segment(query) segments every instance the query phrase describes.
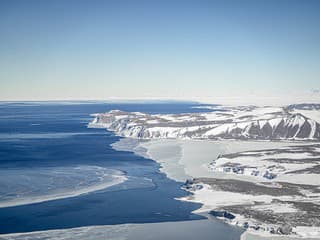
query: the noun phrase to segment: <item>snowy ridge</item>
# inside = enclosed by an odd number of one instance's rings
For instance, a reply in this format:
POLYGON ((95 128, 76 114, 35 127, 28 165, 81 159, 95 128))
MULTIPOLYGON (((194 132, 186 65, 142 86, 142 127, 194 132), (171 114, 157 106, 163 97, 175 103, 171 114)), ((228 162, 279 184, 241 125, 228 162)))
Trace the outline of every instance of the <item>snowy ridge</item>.
POLYGON ((159 114, 153 115, 136 112, 124 112, 117 110, 113 110, 107 113, 95 114, 95 118, 90 125, 92 127, 103 127, 115 132, 117 134, 125 137, 149 139, 162 138, 195 139, 246 139, 279 140, 285 139, 296 140, 320 140, 320 124, 313 119, 307 117, 300 113, 290 112, 283 108, 264 107, 260 108, 249 106, 251 107, 228 108, 214 112, 202 113, 178 114, 159 114))

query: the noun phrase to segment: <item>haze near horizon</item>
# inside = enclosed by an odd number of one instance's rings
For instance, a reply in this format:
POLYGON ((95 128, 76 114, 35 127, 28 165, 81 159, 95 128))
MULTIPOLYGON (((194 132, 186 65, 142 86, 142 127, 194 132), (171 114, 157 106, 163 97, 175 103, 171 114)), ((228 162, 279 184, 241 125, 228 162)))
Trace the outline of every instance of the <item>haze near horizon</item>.
POLYGON ((231 101, 239 102, 242 98, 253 103, 258 99, 262 99, 277 103, 283 101, 319 101, 320 51, 320 1, 283 0, 279 1, 178 1, 83 1, 34 1, 11 1, 1 0, 0 5, 0 79, 1 83, 0 100, 24 100, 129 99, 170 99, 195 100, 216 102, 231 101))

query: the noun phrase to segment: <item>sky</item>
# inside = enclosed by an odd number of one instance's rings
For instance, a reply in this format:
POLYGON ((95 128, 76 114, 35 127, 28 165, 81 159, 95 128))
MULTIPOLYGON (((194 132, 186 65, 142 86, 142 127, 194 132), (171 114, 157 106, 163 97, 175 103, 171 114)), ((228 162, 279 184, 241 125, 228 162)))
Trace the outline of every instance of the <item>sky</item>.
POLYGON ((210 99, 214 102, 219 99, 243 99, 247 97, 252 101, 257 97, 279 100, 285 98, 294 100, 302 96, 319 96, 320 82, 320 1, 314 0, 220 0, 158 0, 44 0, 0 0, 0 100, 72 100, 136 99, 210 99))

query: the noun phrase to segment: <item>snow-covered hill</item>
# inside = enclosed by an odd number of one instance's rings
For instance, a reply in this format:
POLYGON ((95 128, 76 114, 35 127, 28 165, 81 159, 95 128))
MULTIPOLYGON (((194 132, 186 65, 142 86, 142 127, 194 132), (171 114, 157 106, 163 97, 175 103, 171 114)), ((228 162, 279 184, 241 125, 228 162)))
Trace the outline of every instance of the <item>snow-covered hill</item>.
MULTIPOLYGON (((126 112, 114 110, 107 113, 95 114, 95 120, 89 125, 92 127, 104 127, 114 132, 119 135, 127 137, 148 139, 159 138, 202 139, 246 139, 279 140, 285 139, 296 140, 320 140, 320 125, 317 119, 310 118, 311 114, 305 115, 298 109, 293 106, 284 108, 276 107, 258 107, 250 106, 248 107, 233 107, 219 108, 212 112, 204 113, 176 114, 159 114, 153 115, 137 112, 126 112)), ((312 112, 319 112, 320 110, 313 108, 312 112)))

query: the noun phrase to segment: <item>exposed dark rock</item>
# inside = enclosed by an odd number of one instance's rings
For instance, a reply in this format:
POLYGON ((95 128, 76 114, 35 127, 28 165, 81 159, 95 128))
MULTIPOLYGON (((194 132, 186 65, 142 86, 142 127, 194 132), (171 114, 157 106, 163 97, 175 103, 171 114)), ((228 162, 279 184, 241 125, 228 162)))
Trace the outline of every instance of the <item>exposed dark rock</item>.
POLYGON ((279 227, 276 232, 283 235, 287 235, 291 233, 292 233, 292 227, 289 225, 284 225, 280 227, 279 227))
POLYGON ((209 212, 212 216, 219 217, 221 217, 232 220, 233 219, 236 217, 232 214, 226 211, 219 211, 213 210, 209 212))

